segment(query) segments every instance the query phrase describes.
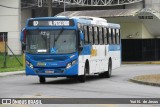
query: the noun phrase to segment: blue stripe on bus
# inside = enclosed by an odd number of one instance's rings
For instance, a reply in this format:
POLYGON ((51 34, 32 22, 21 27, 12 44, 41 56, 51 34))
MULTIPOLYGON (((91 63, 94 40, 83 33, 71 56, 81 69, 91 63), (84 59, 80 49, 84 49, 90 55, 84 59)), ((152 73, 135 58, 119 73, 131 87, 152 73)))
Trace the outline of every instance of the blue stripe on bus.
POLYGON ((109 45, 109 51, 120 51, 121 50, 121 46, 119 45, 109 45))
POLYGON ((91 45, 84 45, 83 47, 83 51, 82 49, 81 55, 90 55, 91 53, 91 45))

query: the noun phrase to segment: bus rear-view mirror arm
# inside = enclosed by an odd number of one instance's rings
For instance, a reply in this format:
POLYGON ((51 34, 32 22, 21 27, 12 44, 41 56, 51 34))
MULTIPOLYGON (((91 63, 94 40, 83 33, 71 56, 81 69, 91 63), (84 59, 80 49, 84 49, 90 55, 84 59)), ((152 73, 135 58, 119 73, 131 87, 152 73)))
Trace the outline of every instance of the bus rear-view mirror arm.
POLYGON ((22 46, 22 50, 25 51, 26 49, 26 30, 27 29, 23 28, 20 35, 20 39, 22 46))

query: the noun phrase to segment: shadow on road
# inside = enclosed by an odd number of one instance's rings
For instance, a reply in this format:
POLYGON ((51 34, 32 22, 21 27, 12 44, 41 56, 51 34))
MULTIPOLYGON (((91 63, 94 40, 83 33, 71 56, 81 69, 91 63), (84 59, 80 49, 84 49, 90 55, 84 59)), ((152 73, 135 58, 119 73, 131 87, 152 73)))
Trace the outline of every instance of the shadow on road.
MULTIPOLYGON (((79 83, 77 84, 82 83, 78 81, 78 78, 58 78, 55 80, 56 79, 52 80, 51 81, 52 77, 49 81, 45 81, 47 82, 43 84, 75 84, 79 83)), ((101 78, 97 75, 89 75, 91 76, 87 76, 86 79, 86 84, 88 82, 95 81, 104 80, 104 79, 108 80, 111 78, 101 78)), ((114 76, 110 77, 112 78, 116 77, 114 76)), ((41 84, 39 83, 34 83, 37 84, 41 84)))

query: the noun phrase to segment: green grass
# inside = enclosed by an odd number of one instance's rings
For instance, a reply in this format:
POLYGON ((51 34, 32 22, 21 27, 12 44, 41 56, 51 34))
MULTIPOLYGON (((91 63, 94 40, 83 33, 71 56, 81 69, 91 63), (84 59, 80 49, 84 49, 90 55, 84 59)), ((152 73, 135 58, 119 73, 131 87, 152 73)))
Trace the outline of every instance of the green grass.
MULTIPOLYGON (((24 67, 20 65, 20 64, 13 55, 7 55, 6 60, 6 68, 4 68, 4 54, 2 53, 0 53, 0 72, 6 72, 17 71, 24 70, 24 67)), ((20 55, 18 56, 16 56, 19 60, 22 64, 22 56, 20 55)))

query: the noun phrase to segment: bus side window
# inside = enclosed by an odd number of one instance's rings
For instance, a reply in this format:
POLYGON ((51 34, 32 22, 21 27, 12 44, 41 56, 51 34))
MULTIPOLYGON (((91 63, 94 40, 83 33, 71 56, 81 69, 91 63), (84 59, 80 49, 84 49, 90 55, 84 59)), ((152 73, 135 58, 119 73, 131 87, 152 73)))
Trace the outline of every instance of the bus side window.
POLYGON ((94 44, 97 45, 98 45, 98 36, 97 27, 94 27, 94 44))
POLYGON ((119 44, 120 44, 120 34, 119 29, 116 29, 116 43, 119 44))
POLYGON ((88 44, 90 44, 90 40, 89 33, 89 26, 87 26, 87 34, 88 40, 88 44))
POLYGON ((87 26, 85 26, 83 27, 84 31, 84 44, 88 44, 88 40, 89 38, 88 37, 87 26))
POLYGON ((102 30, 101 26, 100 28, 99 26, 99 44, 102 45, 103 43, 102 30))
POLYGON ((107 33, 106 28, 103 28, 104 35, 103 33, 104 40, 104 44, 105 44, 109 43, 107 41, 107 33))
POLYGON ((92 28, 92 32, 93 40, 93 45, 95 42, 95 36, 94 38, 95 34, 95 30, 93 26, 92 28))
POLYGON ((99 39, 99 27, 97 27, 97 36, 98 44, 100 44, 99 39))
POLYGON ((115 44, 116 44, 115 39, 115 29, 112 29, 112 43, 115 44))
POLYGON ((111 28, 108 28, 108 40, 109 44, 112 44, 111 32, 111 28))
POLYGON ((92 26, 89 26, 89 38, 90 44, 93 44, 93 31, 92 26))

